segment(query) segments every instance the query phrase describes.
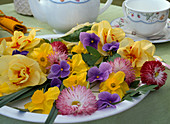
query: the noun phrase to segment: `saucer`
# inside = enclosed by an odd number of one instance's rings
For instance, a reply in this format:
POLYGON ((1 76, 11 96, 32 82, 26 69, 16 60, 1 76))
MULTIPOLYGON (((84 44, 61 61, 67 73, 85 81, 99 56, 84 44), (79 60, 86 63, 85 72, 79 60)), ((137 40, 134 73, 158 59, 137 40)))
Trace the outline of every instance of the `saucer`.
POLYGON ((126 34, 126 37, 132 38, 135 41, 144 40, 148 40, 152 42, 153 43, 164 43, 170 41, 170 19, 167 20, 167 23, 163 31, 157 35, 150 37, 145 37, 137 34, 129 28, 126 21, 124 17, 119 17, 121 18, 118 18, 112 21, 111 24, 112 28, 122 28, 126 34))

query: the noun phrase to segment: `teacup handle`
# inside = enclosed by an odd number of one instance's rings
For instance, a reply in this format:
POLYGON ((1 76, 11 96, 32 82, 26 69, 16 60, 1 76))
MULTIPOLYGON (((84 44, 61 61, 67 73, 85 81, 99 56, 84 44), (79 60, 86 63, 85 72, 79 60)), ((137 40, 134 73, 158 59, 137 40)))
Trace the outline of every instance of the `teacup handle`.
POLYGON ((122 8, 124 15, 125 19, 127 19, 127 12, 126 11, 125 0, 122 4, 122 8))
POLYGON ((102 14, 111 4, 113 0, 107 0, 107 1, 104 6, 104 7, 101 8, 99 12, 99 14, 102 14))

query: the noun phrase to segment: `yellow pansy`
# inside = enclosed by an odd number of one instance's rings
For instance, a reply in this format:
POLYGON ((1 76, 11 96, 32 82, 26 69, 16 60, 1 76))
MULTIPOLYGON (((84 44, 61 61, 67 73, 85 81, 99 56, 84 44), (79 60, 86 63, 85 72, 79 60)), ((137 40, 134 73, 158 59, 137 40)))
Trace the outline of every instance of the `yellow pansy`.
POLYGON ((154 60, 154 57, 153 56, 155 51, 155 47, 150 41, 146 40, 138 41, 134 42, 131 38, 125 38, 125 39, 121 41, 119 48, 117 52, 117 53, 121 55, 121 57, 122 57, 131 61, 132 65, 136 70, 136 75, 139 76, 139 73, 140 69, 145 62, 148 61, 154 60))
POLYGON ((52 54, 53 52, 52 46, 51 45, 47 43, 43 43, 39 48, 35 48, 30 54, 30 56, 34 59, 39 63, 43 70, 43 72, 47 73, 46 72, 46 69, 45 69, 48 65, 49 64, 48 61, 48 55, 52 54))
POLYGON ((121 97, 119 98, 123 98, 123 97, 129 89, 129 88, 128 84, 124 81, 125 75, 125 73, 121 71, 120 71, 116 73, 114 73, 114 72, 110 74, 108 79, 100 84, 100 88, 99 91, 101 92, 106 91, 111 93, 112 94, 116 93, 121 97))
POLYGON ((73 75, 73 74, 68 77, 67 79, 63 80, 63 82, 64 86, 68 88, 69 87, 80 85, 83 86, 87 86, 88 81, 87 83, 86 78, 87 72, 82 72, 84 73, 79 73, 75 75, 73 75))
POLYGON ((24 36, 24 34, 20 31, 16 31, 14 32, 14 36, 12 38, 12 42, 8 42, 7 44, 7 48, 10 54, 11 54, 13 50, 17 49, 19 51, 23 51, 28 50, 26 51, 30 50, 36 46, 40 43, 40 39, 39 38, 35 38, 36 33, 35 29, 32 29, 29 34, 28 36, 24 36))
POLYGON ((88 53, 87 48, 86 50, 81 42, 80 40, 77 46, 76 44, 72 49, 71 52, 72 54, 74 52, 79 54, 84 53, 84 54, 88 53))
POLYGON ((9 87, 9 92, 5 92, 5 94, 4 95, 12 93, 29 86, 33 86, 43 84, 46 80, 46 76, 42 71, 40 68, 39 64, 34 60, 25 56, 21 55, 15 55, 13 56, 5 55, 1 57, 0 58, 0 63, 1 67, 0 72, 0 86, 4 88, 5 89, 8 85, 9 87), (3 84, 6 83, 7 83, 7 85, 3 84))
POLYGON ((35 112, 43 114, 49 114, 51 109, 53 105, 54 100, 58 99, 58 97, 60 93, 60 91, 58 87, 53 87, 49 88, 47 92, 44 93, 43 88, 42 90, 38 90, 34 92, 33 96, 31 98, 32 101, 26 104, 25 104, 24 108, 25 106, 25 109, 27 109, 31 112, 35 111, 35 112))
POLYGON ((70 63, 69 63, 71 70, 70 71, 70 75, 73 74, 81 73, 86 72, 89 68, 87 64, 83 61, 81 54, 77 54, 73 55, 70 63))
POLYGON ((107 54, 106 52, 102 50, 102 46, 107 43, 110 43, 114 41, 120 42, 121 41, 125 38, 125 32, 120 28, 114 28, 113 30, 109 22, 107 21, 102 21, 99 23, 97 23, 93 25, 90 32, 93 33, 94 33, 100 37, 100 42, 98 46, 98 50, 102 55, 106 56, 107 54))

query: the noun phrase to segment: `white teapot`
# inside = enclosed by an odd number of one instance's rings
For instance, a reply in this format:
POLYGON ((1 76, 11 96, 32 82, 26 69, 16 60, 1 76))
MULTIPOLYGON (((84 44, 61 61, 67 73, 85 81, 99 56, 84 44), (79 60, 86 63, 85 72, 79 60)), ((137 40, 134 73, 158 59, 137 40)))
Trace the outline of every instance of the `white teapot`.
POLYGON ((100 0, 28 0, 30 7, 34 17, 41 21, 46 22, 58 32, 66 32, 78 24, 81 24, 87 22, 94 22, 98 16, 98 15, 102 13, 109 7, 113 0, 107 0, 107 1, 103 8, 100 9, 100 0))

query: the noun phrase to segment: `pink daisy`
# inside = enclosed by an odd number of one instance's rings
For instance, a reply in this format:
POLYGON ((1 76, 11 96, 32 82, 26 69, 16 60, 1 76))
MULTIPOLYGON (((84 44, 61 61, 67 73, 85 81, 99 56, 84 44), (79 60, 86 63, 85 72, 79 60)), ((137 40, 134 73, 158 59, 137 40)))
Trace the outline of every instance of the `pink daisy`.
POLYGON ((89 115, 93 113, 97 110, 97 102, 96 98, 90 89, 87 89, 86 87, 78 85, 77 87, 68 88, 63 90, 56 101, 56 106, 59 111, 62 115, 70 115, 72 114, 76 116, 77 115, 89 115))
POLYGON ((55 52, 59 52, 66 53, 67 55, 68 51, 68 50, 65 44, 60 41, 56 41, 52 43, 51 42, 52 47, 55 52))
POLYGON ((128 60, 123 58, 119 58, 119 57, 115 59, 114 58, 114 62, 111 61, 109 62, 112 67, 112 71, 115 73, 119 71, 121 71, 125 73, 126 80, 125 78, 125 80, 128 84, 129 86, 130 84, 130 83, 134 81, 136 77, 135 76, 135 71, 133 69, 131 62, 128 60))
POLYGON ((148 85, 157 85, 159 86, 154 89, 159 89, 159 88, 164 85, 167 78, 167 73, 163 72, 165 69, 165 68, 160 61, 148 61, 144 63, 142 67, 140 73, 141 71, 141 79, 142 83, 146 83, 148 85))
POLYGON ((50 69, 53 64, 60 64, 61 61, 65 60, 66 61, 68 57, 68 55, 62 52, 54 52, 49 55, 48 56, 48 61, 50 62, 50 66, 49 66, 45 69, 50 69))

